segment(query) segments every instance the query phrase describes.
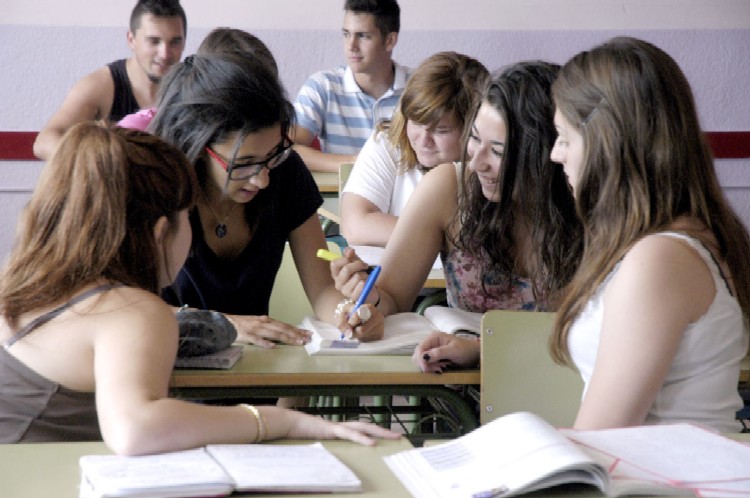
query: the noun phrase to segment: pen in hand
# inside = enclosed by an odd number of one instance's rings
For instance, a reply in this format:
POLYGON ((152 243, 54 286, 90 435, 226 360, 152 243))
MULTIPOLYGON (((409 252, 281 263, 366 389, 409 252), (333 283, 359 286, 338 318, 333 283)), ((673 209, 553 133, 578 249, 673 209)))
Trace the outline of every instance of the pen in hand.
MULTIPOLYGON (((368 278, 365 283, 364 287, 351 312, 348 316, 351 317, 351 315, 357 312, 360 307, 364 304, 372 289, 373 288, 381 270, 381 266, 379 265, 374 267, 373 271, 369 274, 368 278)), ((343 333, 342 336, 343 339, 343 333)))
MULTIPOLYGON (((375 266, 366 281, 363 289, 352 310, 349 314, 348 317, 357 312, 363 303, 364 304, 376 281, 381 270, 381 266, 375 266)), ((316 254, 317 257, 329 261, 334 261, 342 256, 324 249, 319 249, 316 254)), ((345 334, 342 332, 340 338, 345 339, 345 334)))

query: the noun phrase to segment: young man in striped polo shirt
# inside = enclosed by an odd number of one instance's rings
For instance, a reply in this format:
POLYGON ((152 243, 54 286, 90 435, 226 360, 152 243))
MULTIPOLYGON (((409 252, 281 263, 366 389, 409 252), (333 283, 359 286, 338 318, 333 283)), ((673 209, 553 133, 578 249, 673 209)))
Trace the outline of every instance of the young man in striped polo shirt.
POLYGON ((305 82, 294 103, 297 121, 294 133, 295 148, 311 171, 338 171, 339 163, 353 163, 359 151, 378 123, 390 118, 406 83, 409 70, 392 60, 392 52, 397 43, 400 26, 400 9, 396 0, 345 0, 345 13, 342 31, 347 64, 334 69, 317 72, 305 82), (321 150, 314 149, 311 145, 317 136, 321 150))

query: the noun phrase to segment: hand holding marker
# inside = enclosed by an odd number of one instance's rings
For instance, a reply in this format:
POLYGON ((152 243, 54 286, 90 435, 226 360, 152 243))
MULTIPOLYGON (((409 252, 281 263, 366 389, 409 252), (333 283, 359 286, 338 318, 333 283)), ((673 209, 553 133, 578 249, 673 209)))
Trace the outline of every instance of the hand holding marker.
MULTIPOLYGON (((378 277, 382 267, 378 265, 374 267, 374 268, 370 274, 360 295, 348 317, 351 317, 352 314, 357 313, 361 321, 360 325, 361 325, 370 318, 370 313, 368 308, 363 310, 367 312, 365 316, 359 312, 360 307, 364 304, 378 277)), ((343 332, 340 338, 344 338, 343 332)))
POLYGON ((362 292, 359 297, 354 307, 349 316, 352 314, 357 312, 362 304, 364 304, 378 277, 381 270, 381 266, 379 265, 374 267, 373 271, 370 274, 366 282, 362 292))
POLYGON ((335 260, 342 256, 328 250, 324 249, 319 249, 316 254, 318 258, 320 258, 330 262, 335 260))
MULTIPOLYGON (((377 265, 369 275, 364 287, 354 307, 348 316, 359 311, 359 309, 365 302, 376 282, 381 270, 381 266, 377 265)), ((327 261, 332 261, 342 256, 340 256, 330 251, 323 249, 318 249, 316 256, 327 261)), ((341 338, 344 338, 343 332, 341 338)))

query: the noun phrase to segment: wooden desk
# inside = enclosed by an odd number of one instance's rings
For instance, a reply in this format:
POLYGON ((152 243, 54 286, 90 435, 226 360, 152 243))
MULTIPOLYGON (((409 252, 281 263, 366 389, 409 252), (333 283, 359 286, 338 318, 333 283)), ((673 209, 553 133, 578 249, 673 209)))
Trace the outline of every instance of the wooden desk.
POLYGON ((442 269, 432 269, 428 275, 428 277, 423 286, 423 288, 432 289, 445 289, 446 287, 445 275, 442 269))
MULTIPOLYGON (((280 345, 272 349, 264 349, 253 346, 246 346, 241 360, 230 370, 175 370, 170 381, 170 391, 173 396, 189 399, 213 399, 265 397, 327 396, 359 397, 364 396, 401 396, 423 398, 427 397, 440 399, 453 408, 460 433, 469 432, 478 426, 478 421, 466 399, 448 385, 466 386, 480 384, 480 370, 452 371, 439 375, 422 373, 411 361, 410 356, 309 356, 303 347, 280 345)), ((379 413, 414 413, 414 408, 409 406, 389 406, 379 413)), ((338 413, 332 408, 330 413, 338 413)))
MULTIPOLYGON (((92 454, 112 454, 103 442, 91 443, 37 443, 0 445, 0 495, 9 498, 35 498, 40 497, 75 498, 79 496, 80 471, 78 463, 80 456, 92 454)), ((397 441, 380 441, 376 447, 367 447, 344 441, 323 441, 324 445, 355 472, 363 484, 363 493, 337 493, 335 497, 390 498, 407 498, 411 496, 396 477, 392 474, 383 461, 384 456, 410 449, 412 445, 405 439, 397 441)), ((318 494, 284 494, 283 497, 310 497, 318 494)), ((309 443, 308 440, 270 444, 309 443)), ((279 496, 281 495, 253 494, 253 496, 279 496)))
POLYGON ((332 193, 337 194, 339 189, 339 177, 338 172, 317 172, 313 171, 312 175, 318 187, 320 192, 324 194, 328 193, 328 194, 332 193))
POLYGON ((323 201, 323 205, 316 211, 319 215, 339 225, 341 224, 340 209, 339 210, 340 201, 339 197, 324 196, 323 201))

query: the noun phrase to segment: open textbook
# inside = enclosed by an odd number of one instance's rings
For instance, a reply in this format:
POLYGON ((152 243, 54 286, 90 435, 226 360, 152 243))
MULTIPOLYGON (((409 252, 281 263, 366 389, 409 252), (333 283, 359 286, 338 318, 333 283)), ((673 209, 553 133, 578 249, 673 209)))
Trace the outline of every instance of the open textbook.
POLYGON ((591 431, 557 430, 536 415, 520 412, 501 417, 453 441, 434 446, 401 452, 384 458, 389 467, 415 498, 481 498, 513 496, 562 484, 577 483, 595 486, 608 496, 619 496, 627 494, 725 496, 750 497, 750 447, 691 424, 658 425, 591 431))
POLYGON ((411 355, 420 341, 436 330, 448 333, 464 332, 479 335, 482 315, 458 309, 438 306, 430 306, 425 311, 424 316, 411 312, 394 314, 385 317, 384 336, 380 341, 364 342, 348 339, 341 339, 341 332, 336 326, 310 317, 305 317, 300 327, 312 331, 311 341, 304 347, 310 355, 411 355))
POLYGON ((263 445, 259 444, 209 445, 204 448, 152 455, 130 457, 113 455, 92 455, 80 457, 80 466, 82 472, 80 498, 198 497, 213 496, 226 496, 235 491, 246 492, 300 493, 315 492, 348 492, 361 491, 361 483, 355 474, 320 443, 304 445, 263 445))

